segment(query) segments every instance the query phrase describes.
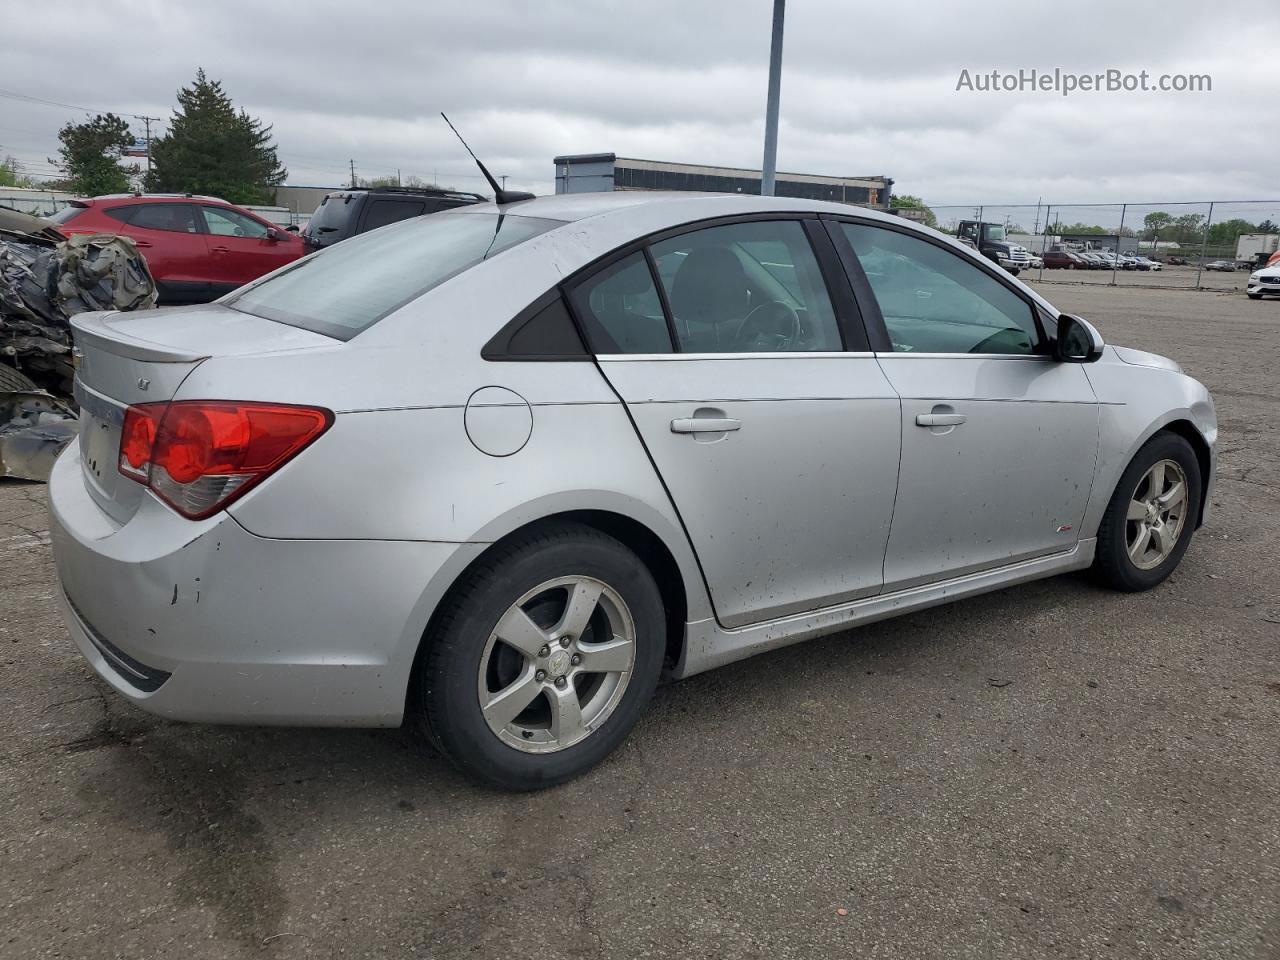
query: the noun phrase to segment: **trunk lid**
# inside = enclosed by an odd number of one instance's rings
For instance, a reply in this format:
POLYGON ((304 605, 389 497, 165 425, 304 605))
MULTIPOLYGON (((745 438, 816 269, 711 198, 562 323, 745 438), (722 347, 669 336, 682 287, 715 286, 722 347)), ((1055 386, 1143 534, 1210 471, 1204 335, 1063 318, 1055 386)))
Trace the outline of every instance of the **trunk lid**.
POLYGON ((204 360, 216 356, 240 356, 336 344, 330 337, 238 312, 216 303, 199 306, 129 313, 99 312, 81 314, 71 318, 78 361, 73 394, 80 407, 80 446, 82 470, 89 494, 111 518, 122 525, 134 515, 144 493, 144 486, 120 474, 117 463, 125 411, 132 404, 162 402, 172 399, 187 376, 204 360))

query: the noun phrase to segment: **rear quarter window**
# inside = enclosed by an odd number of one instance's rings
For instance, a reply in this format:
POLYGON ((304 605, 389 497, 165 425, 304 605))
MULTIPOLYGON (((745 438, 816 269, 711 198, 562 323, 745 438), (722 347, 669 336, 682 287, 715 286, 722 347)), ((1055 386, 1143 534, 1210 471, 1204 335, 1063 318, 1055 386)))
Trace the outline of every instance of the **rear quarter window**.
POLYGON ((105 215, 112 219, 125 224, 129 224, 133 214, 138 208, 129 206, 122 206, 118 207, 108 208, 103 211, 105 215))

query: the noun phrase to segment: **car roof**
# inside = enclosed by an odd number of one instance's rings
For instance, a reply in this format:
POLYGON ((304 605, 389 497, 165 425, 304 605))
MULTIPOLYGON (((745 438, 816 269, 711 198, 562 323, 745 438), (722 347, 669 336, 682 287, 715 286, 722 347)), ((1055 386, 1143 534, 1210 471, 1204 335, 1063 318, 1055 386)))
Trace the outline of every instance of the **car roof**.
POLYGON ((463 207, 449 212, 453 215, 493 214, 497 213, 572 222, 609 215, 624 215, 644 211, 646 220, 658 217, 669 218, 673 225, 711 216, 779 212, 822 212, 852 214, 895 222, 899 219, 875 209, 834 202, 782 197, 764 197, 752 194, 732 194, 677 191, 613 191, 549 195, 500 206, 490 202, 463 207))
POLYGON ((99 202, 108 201, 124 203, 137 202, 188 202, 194 200, 232 206, 229 202, 217 197, 204 195, 169 193, 120 193, 97 196, 90 198, 79 198, 74 202, 89 205, 99 202))

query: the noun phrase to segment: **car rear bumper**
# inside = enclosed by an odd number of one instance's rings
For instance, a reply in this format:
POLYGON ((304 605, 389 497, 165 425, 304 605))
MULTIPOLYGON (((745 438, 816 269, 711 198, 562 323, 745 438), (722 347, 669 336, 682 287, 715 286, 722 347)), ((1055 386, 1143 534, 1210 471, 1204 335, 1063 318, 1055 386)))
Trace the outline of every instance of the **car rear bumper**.
POLYGON ((422 631, 444 589, 483 545, 397 541, 285 540, 257 537, 224 513, 200 522, 186 521, 148 494, 135 516, 120 527, 91 500, 83 481, 76 442, 57 461, 50 479, 51 531, 64 617, 76 646, 113 689, 144 710, 174 719, 224 723, 394 726, 400 724, 410 671, 422 631))

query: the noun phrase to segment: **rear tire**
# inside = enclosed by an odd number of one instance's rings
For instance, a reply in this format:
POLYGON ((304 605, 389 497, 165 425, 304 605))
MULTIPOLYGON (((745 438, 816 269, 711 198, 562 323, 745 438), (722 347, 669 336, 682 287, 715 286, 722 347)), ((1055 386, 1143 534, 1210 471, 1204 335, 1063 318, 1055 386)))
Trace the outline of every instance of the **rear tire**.
POLYGON ((1137 453, 1119 480, 1099 528, 1093 572, 1098 581, 1114 589, 1132 592, 1150 589, 1166 579, 1178 565, 1186 551, 1199 515, 1202 483, 1198 458, 1186 439, 1173 433, 1157 433, 1137 453))
POLYGON ((627 737, 656 688, 666 646, 666 620, 661 593, 644 563, 620 541, 584 525, 564 522, 521 537, 486 554, 442 604, 416 664, 410 712, 429 738, 461 771, 496 788, 517 791, 537 789, 571 780, 600 762, 627 737))
POLYGON ((0 392, 15 391, 21 392, 30 391, 40 391, 41 389, 36 383, 19 370, 5 363, 0 363, 0 392))

